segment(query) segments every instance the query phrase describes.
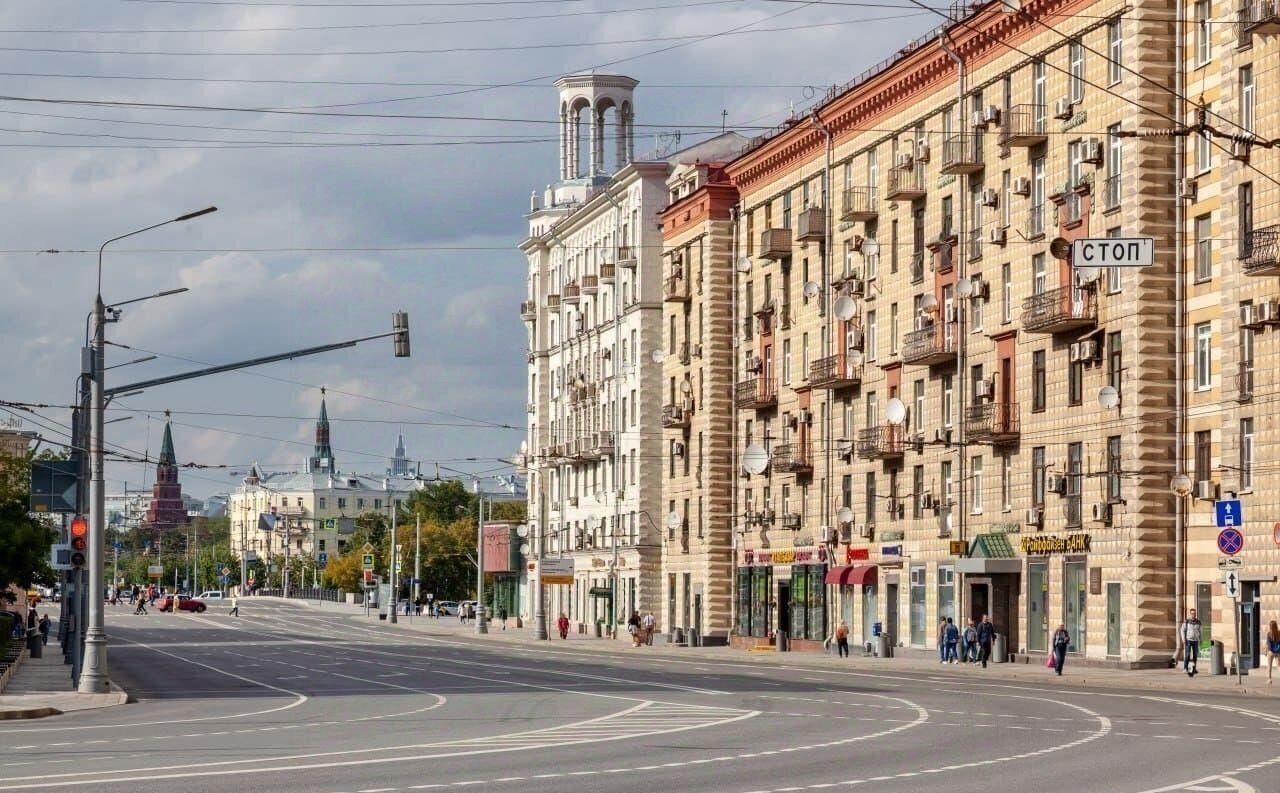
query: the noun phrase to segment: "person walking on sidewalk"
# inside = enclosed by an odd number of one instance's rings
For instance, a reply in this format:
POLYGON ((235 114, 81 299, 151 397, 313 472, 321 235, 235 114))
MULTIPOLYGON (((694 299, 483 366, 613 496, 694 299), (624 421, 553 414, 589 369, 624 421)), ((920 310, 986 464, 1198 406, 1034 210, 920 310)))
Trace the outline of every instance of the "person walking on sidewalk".
POLYGON ((1184 670, 1189 677, 1194 677, 1197 672, 1197 666, 1199 647, 1201 639, 1201 623, 1197 616, 1197 612, 1194 608, 1188 610, 1186 618, 1179 627, 1178 636, 1183 645, 1184 670))
MULTIPOLYGON (((40 618, 38 624, 38 629, 41 636, 42 646, 47 645, 50 631, 50 626, 51 624, 47 614, 43 614, 40 618)), ((1275 624, 1273 621, 1272 625, 1274 629, 1275 624)))
POLYGON ((557 621, 557 627, 561 640, 567 640, 570 623, 566 615, 562 612, 557 621))
POLYGON ((238 596, 233 596, 231 600, 231 607, 229 611, 229 616, 239 617, 239 611, 238 596))
POLYGON ((502 629, 505 631, 507 627, 508 611, 505 606, 500 606, 498 610, 498 617, 501 623, 502 629))
POLYGON ((945 644, 946 640, 946 631, 948 620, 946 617, 941 619, 936 632, 936 644, 940 663, 946 663, 947 657, 945 644))
POLYGON ((979 647, 979 659, 983 668, 986 669, 991 655, 995 634, 994 626, 989 619, 989 615, 983 614, 982 618, 977 627, 977 639, 979 647))
POLYGON ((1280 627, 1276 620, 1271 620, 1269 626, 1266 636, 1268 665, 1267 663, 1268 683, 1271 684, 1273 680, 1272 675, 1273 666, 1280 666, 1280 627))
POLYGON ((148 613, 146 608, 147 600, 143 597, 139 597, 137 600, 135 609, 133 613, 135 615, 145 615, 148 613))
POLYGON ((944 661, 948 663, 955 664, 959 662, 957 648, 960 637, 959 629, 954 623, 952 617, 947 617, 945 621, 944 636, 944 661))
POLYGON ((1071 638, 1065 628, 1065 624, 1060 623, 1052 638, 1052 649, 1054 656, 1054 668, 1058 676, 1061 676, 1068 648, 1071 642, 1071 638))
POLYGON ((975 626, 974 619, 970 618, 964 631, 962 637, 962 663, 971 663, 977 660, 978 646, 977 631, 975 626))
POLYGON ((643 636, 642 619, 638 611, 634 609, 627 621, 628 631, 632 637, 633 647, 640 647, 642 642, 643 636))
POLYGON ((656 619, 650 610, 642 618, 641 624, 644 634, 644 643, 650 647, 653 643, 653 637, 656 627, 656 619))
POLYGON ((849 657, 849 644, 848 640, 849 630, 847 623, 843 620, 841 620, 834 634, 836 641, 838 657, 849 657))

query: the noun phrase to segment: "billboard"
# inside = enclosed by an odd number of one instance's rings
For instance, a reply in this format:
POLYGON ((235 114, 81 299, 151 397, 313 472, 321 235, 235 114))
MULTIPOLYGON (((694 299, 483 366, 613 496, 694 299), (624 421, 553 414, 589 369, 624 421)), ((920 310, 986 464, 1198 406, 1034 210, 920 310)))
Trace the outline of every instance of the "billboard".
POLYGON ((518 559, 516 567, 512 565, 513 527, 508 523, 493 523, 484 525, 483 529, 484 553, 484 572, 489 573, 511 573, 518 571, 518 559))

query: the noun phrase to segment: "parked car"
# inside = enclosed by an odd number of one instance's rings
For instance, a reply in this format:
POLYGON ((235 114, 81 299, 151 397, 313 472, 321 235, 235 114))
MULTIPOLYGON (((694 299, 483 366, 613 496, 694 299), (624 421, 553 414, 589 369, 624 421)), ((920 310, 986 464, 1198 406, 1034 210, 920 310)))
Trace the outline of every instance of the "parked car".
POLYGON ((199 600, 207 601, 214 600, 224 600, 224 593, 220 591, 206 591, 197 596, 199 600))
MULTIPOLYGON (((177 595, 178 611, 187 611, 199 613, 205 611, 207 607, 205 603, 198 599, 183 595, 177 595)), ((167 612, 172 610, 173 604, 173 596, 166 595, 162 597, 155 602, 155 608, 162 612, 167 612)))
POLYGON ((439 601, 436 605, 438 614, 442 616, 457 616, 459 604, 454 601, 439 601))

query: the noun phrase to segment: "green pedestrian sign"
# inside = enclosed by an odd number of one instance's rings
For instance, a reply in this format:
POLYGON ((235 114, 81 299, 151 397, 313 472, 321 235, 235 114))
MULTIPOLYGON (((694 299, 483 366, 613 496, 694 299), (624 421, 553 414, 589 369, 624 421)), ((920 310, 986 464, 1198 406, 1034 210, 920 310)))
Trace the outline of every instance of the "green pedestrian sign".
POLYGON ((366 553, 362 558, 362 565, 363 569, 370 570, 374 569, 374 555, 366 553))

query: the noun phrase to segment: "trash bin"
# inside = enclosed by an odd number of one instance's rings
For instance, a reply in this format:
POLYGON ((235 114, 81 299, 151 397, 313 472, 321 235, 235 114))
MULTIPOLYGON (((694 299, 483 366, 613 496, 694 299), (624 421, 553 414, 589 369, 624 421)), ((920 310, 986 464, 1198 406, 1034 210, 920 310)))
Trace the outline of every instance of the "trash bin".
POLYGON ((673 627, 670 632, 670 643, 673 645, 681 645, 684 641, 684 636, 683 629, 679 627, 673 627))
POLYGON ((996 663, 1004 663, 1008 661, 1007 642, 1007 638, 1005 635, 996 633, 994 637, 992 653, 992 661, 996 663))
POLYGON ((30 631, 27 635, 27 644, 30 658, 35 659, 42 658, 42 649, 43 645, 41 637, 38 631, 30 631))
POLYGON ((1211 675, 1226 675, 1225 652, 1224 644, 1220 641, 1211 641, 1211 646, 1209 654, 1210 668, 1211 675))
POLYGON ((688 646, 693 647, 700 646, 701 644, 699 633, 696 628, 690 628, 688 635, 688 646))
POLYGON ((776 651, 783 652, 788 651, 788 636, 786 631, 782 630, 778 630, 775 634, 776 651))
POLYGON ((888 658, 892 656, 892 646, 889 641, 889 636, 881 631, 876 634, 876 656, 882 658, 888 658))
POLYGON ((603 623, 597 620, 594 624, 594 634, 595 638, 603 638, 603 623))

